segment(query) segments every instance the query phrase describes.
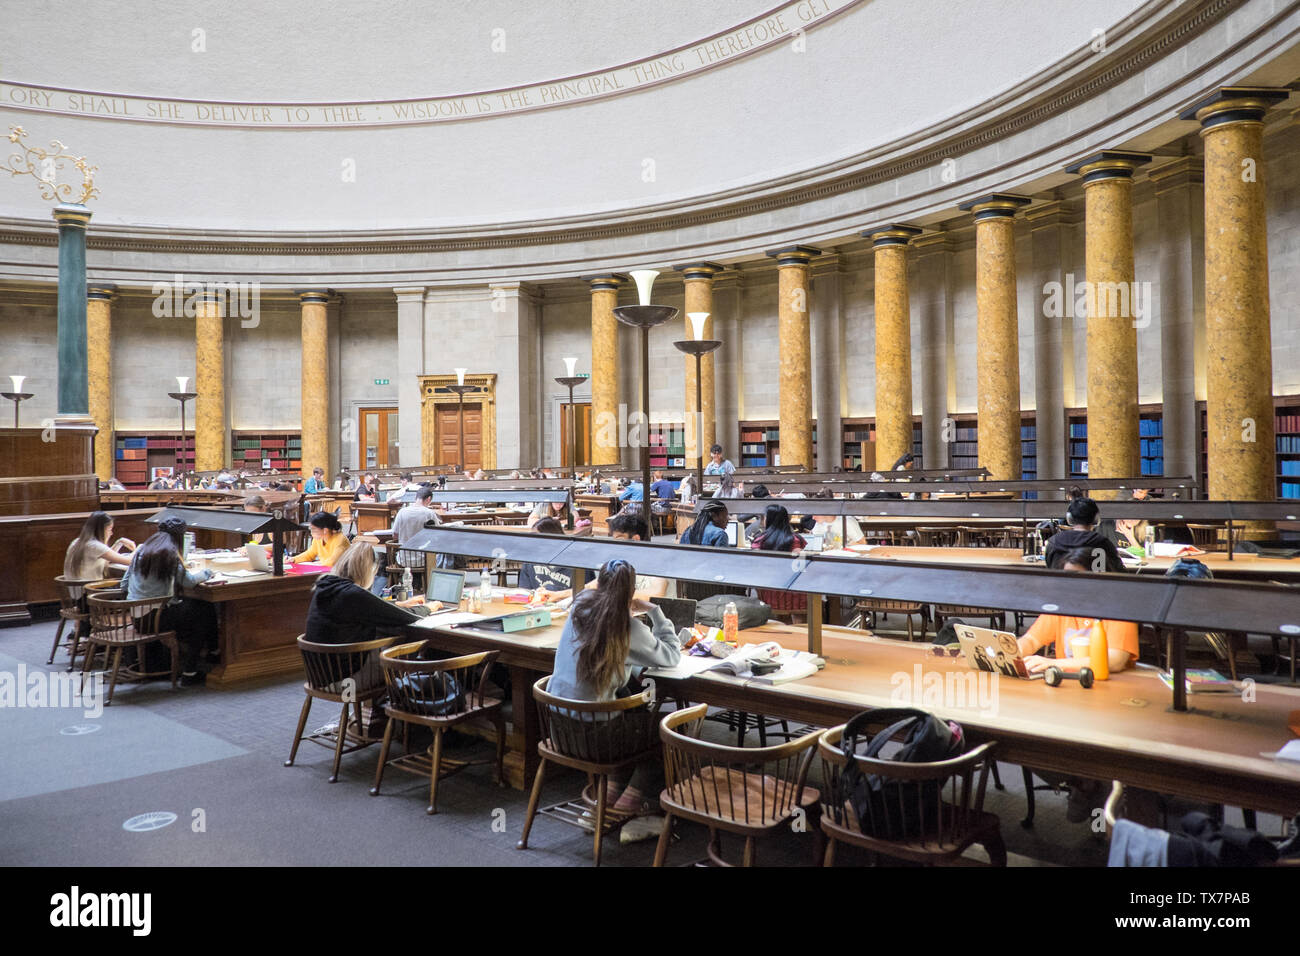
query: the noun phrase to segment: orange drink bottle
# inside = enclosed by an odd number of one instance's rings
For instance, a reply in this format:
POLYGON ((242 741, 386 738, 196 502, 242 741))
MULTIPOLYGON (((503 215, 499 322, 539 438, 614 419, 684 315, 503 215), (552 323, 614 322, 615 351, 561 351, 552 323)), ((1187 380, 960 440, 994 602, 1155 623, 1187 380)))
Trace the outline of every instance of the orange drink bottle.
POLYGON ((1099 620, 1094 620, 1090 634, 1090 643, 1089 647, 1090 659, 1090 666, 1096 680, 1105 680, 1109 679, 1108 644, 1103 623, 1099 620))

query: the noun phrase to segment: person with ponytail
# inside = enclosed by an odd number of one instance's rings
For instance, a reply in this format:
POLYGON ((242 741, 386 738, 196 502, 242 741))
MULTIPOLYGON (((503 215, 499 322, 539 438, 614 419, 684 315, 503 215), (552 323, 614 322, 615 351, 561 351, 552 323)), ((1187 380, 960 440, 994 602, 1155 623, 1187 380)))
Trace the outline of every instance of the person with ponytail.
POLYGON ((122 554, 122 550, 131 551, 135 549, 135 543, 126 538, 120 538, 110 546, 108 542, 112 535, 114 524, 112 517, 104 511, 95 511, 85 520, 78 536, 69 546, 66 552, 63 573, 64 577, 83 581, 100 580, 106 577, 108 564, 112 564, 124 567, 130 565, 130 559, 122 554))
POLYGON ((337 517, 327 512, 318 512, 309 519, 312 542, 306 551, 293 556, 290 560, 293 564, 313 562, 332 567, 335 563, 347 550, 350 543, 337 517))
MULTIPOLYGON (((674 627, 658 606, 635 599, 636 572, 632 565, 621 558, 606 562, 599 571, 599 588, 581 591, 575 598, 556 652, 554 669, 547 691, 560 698, 582 701, 608 701, 617 698, 637 668, 676 666, 680 658, 680 642, 674 627), (645 614, 650 626, 636 617, 645 614)), ((592 757, 610 763, 644 748, 656 739, 657 727, 650 711, 629 711, 594 728, 574 722, 574 729, 584 733, 592 757)), ((655 758, 638 765, 626 782, 610 779, 606 797, 616 814, 630 815, 643 811, 662 788, 662 761, 655 758)))
POLYGON ((693 524, 680 535, 679 543, 718 547, 727 547, 729 543, 726 531, 729 515, 727 507, 722 501, 715 498, 707 501, 702 507, 693 524))

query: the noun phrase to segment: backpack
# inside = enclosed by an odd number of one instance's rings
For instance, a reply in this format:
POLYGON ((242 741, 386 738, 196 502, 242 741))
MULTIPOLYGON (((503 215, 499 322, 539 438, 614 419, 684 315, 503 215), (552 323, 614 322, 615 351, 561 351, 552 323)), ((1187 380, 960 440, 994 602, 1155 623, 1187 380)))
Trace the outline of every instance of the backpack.
MULTIPOLYGON (((878 774, 864 774, 854 758, 859 744, 858 736, 867 723, 887 722, 887 726, 868 739, 863 756, 878 759, 883 747, 901 731, 905 733, 902 746, 890 759, 903 762, 936 762, 958 756, 966 750, 961 726, 915 708, 884 708, 861 713, 847 723, 841 739, 841 749, 849 764, 840 777, 839 805, 848 802, 863 834, 889 840, 898 840, 917 835, 923 826, 918 809, 932 807, 938 799, 940 780, 917 782, 882 779, 878 774)), ((927 822, 934 823, 927 813, 927 822)))
POLYGON ((696 608, 696 622, 708 626, 723 627, 723 614, 728 603, 735 603, 738 616, 738 629, 743 629, 761 626, 771 618, 771 607, 757 598, 735 594, 717 594, 698 601, 696 608))

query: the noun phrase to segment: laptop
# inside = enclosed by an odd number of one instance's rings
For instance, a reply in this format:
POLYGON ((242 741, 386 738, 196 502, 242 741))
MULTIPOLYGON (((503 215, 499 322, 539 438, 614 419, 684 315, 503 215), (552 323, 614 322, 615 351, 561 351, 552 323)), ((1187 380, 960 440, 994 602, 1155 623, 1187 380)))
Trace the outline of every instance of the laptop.
POLYGON ((432 613, 458 610, 464 589, 465 572, 461 571, 429 568, 427 574, 426 600, 429 602, 438 601, 444 605, 443 609, 432 613))
POLYGON ((649 602, 660 607, 664 614, 674 626, 674 630, 679 633, 684 628, 690 628, 695 624, 697 601, 690 599, 678 599, 662 597, 652 597, 649 602))
POLYGON ((972 669, 998 673, 1005 676, 1032 680, 1042 678, 1044 673, 1031 674, 1027 669, 1014 634, 986 628, 954 623, 954 630, 959 640, 962 652, 972 669))
POLYGON ((743 525, 737 520, 733 520, 728 522, 726 529, 728 545, 734 547, 740 547, 744 539, 743 525))
POLYGON ((805 546, 804 551, 813 552, 821 552, 824 548, 824 535, 809 533, 803 536, 805 540, 805 546))
POLYGON ((245 546, 244 550, 245 554, 248 559, 251 570, 265 572, 271 572, 272 568, 265 546, 249 544, 245 546))

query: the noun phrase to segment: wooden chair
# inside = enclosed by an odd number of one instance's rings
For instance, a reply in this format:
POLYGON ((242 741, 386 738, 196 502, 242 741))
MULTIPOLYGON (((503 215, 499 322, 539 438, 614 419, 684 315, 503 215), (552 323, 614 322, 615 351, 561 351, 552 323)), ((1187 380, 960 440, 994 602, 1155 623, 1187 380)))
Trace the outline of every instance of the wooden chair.
POLYGON ((98 647, 104 647, 106 665, 110 670, 110 682, 104 704, 111 705, 115 688, 121 674, 121 657, 124 648, 133 647, 141 657, 138 663, 126 670, 126 680, 144 680, 169 673, 174 690, 179 676, 179 650, 175 632, 161 629, 160 618, 162 610, 172 598, 166 597, 128 601, 92 594, 87 600, 91 630, 85 640, 86 646, 82 670, 82 688, 98 647), (153 642, 162 642, 171 654, 171 667, 169 672, 151 672, 146 670, 143 661, 143 647, 153 642))
POLYGON ((920 763, 893 761, 856 755, 846 758, 841 749, 844 725, 823 732, 818 743, 827 795, 823 803, 821 826, 828 840, 823 865, 833 867, 836 844, 841 842, 860 847, 876 854, 929 865, 958 864, 963 853, 973 844, 983 845, 993 866, 1006 866, 1006 853, 997 816, 982 809, 994 743, 986 743, 961 756, 944 761, 920 763), (850 803, 844 776, 853 759, 863 774, 876 775, 886 782, 915 785, 907 798, 899 787, 897 803, 890 799, 882 800, 878 806, 868 805, 868 820, 860 822, 850 803), (975 767, 980 766, 979 782, 974 782, 975 767))
POLYGON ((356 686, 356 675, 365 668, 370 655, 391 645, 397 639, 390 637, 349 644, 319 644, 306 641, 305 635, 299 634, 297 641, 307 675, 304 685, 305 698, 286 767, 293 766, 300 743, 303 739, 334 749, 334 758, 329 782, 337 782, 341 756, 379 742, 366 736, 362 724, 362 704, 368 701, 372 704, 386 692, 383 684, 365 688, 356 686), (312 702, 318 699, 341 705, 341 714, 336 728, 321 730, 303 737, 312 702), (355 723, 355 731, 350 727, 350 723, 355 723))
POLYGON ((959 536, 959 530, 954 527, 917 527, 916 529, 919 545, 923 547, 951 547, 956 546, 959 536))
POLYGON ((69 672, 73 669, 80 644, 80 631, 82 623, 89 620, 89 611, 86 602, 86 585, 94 582, 90 580, 77 580, 60 575, 53 578, 60 603, 58 626, 47 665, 52 664, 62 641, 63 632, 68 622, 72 622, 72 630, 69 644, 69 672))
POLYGON ((933 604, 933 621, 936 634, 942 629, 944 618, 950 617, 973 618, 977 620, 988 620, 992 629, 1006 631, 1006 611, 1002 609, 983 607, 946 604, 933 604))
POLYGON ((534 683, 533 693, 540 714, 542 737, 537 747, 541 760, 535 776, 523 830, 517 849, 526 849, 534 818, 540 814, 583 829, 593 829, 593 856, 596 867, 600 865, 603 836, 624 822, 624 817, 611 817, 605 801, 609 776, 628 770, 647 759, 657 759, 660 746, 655 734, 659 705, 650 689, 634 695, 609 701, 593 702, 568 700, 548 693, 549 675, 534 683), (591 801, 578 799, 538 809, 548 762, 585 772, 590 779, 591 801), (593 821, 589 816, 592 803, 595 813, 593 821))
POLYGON ((444 758, 442 751, 444 732, 458 725, 482 718, 490 719, 496 730, 496 764, 498 784, 504 785, 503 767, 505 743, 505 726, 501 699, 486 695, 489 670, 499 654, 496 650, 440 660, 412 659, 427 643, 419 641, 387 648, 380 654, 388 698, 384 706, 388 719, 371 795, 379 795, 386 765, 430 779, 428 814, 437 813, 436 797, 440 778, 472 765, 472 761, 454 761, 444 758), (432 744, 425 753, 408 752, 390 761, 389 756, 394 728, 399 723, 429 727, 434 735, 432 744), (430 699, 429 688, 434 688, 434 699, 430 699))
POLYGON ((1219 535, 1220 529, 1219 525, 1187 523, 1187 527, 1192 536, 1194 546, 1207 551, 1219 551, 1219 535))
POLYGON ((412 587, 415 592, 424 592, 425 586, 426 560, 428 556, 426 552, 403 549, 397 543, 389 542, 385 544, 387 572, 390 584, 399 583, 404 570, 409 566, 412 573, 412 587))
POLYGON ((755 861, 755 838, 787 825, 801 812, 815 826, 820 793, 805 782, 819 732, 813 732, 770 748, 733 748, 697 739, 708 708, 704 704, 667 714, 659 726, 664 749, 666 784, 659 801, 667 816, 658 844, 654 864, 663 867, 676 817, 705 825, 710 835, 707 858, 717 866, 731 866, 721 856, 720 831, 737 834, 745 838, 742 865, 751 867, 755 861))
POLYGON ((850 626, 863 627, 866 621, 870 621, 870 629, 875 630, 877 626, 877 615, 903 614, 906 619, 909 643, 914 640, 912 617, 916 616, 920 623, 920 639, 925 640, 927 615, 925 606, 917 602, 900 601, 889 599, 865 598, 856 601, 854 605, 857 614, 850 626))

